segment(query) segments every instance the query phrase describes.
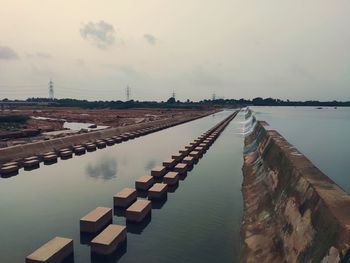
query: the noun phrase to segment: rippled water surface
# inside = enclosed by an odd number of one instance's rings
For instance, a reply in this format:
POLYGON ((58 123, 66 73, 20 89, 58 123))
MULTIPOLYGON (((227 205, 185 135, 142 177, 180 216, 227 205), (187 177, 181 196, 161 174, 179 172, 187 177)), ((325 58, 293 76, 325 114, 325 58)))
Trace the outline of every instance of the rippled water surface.
MULTIPOLYGON (((18 175, 7 179, 0 178, 0 207, 1 215, 0 234, 0 263, 23 262, 24 257, 56 235, 74 239, 75 261, 79 263, 96 262, 233 262, 240 262, 240 251, 239 232, 241 221, 242 202, 240 189, 241 185, 242 147, 243 141, 240 135, 242 116, 238 115, 231 123, 209 150, 173 193, 169 193, 166 202, 157 204, 152 211, 152 218, 137 227, 128 228, 128 239, 125 249, 108 260, 102 260, 90 257, 90 250, 79 232, 79 219, 97 206, 112 207, 112 196, 125 187, 133 187, 135 179, 147 173, 155 165, 160 163, 193 139, 225 118, 232 112, 226 111, 217 114, 142 137, 111 147, 48 166, 41 164, 40 169, 31 171, 21 171, 18 175)), ((115 215, 113 219, 115 224, 125 224, 124 217, 115 215)))
POLYGON ((350 168, 350 163, 349 159, 350 153, 350 107, 345 108, 339 107, 335 109, 331 107, 319 109, 312 107, 251 107, 255 112, 257 119, 264 120, 283 135, 290 143, 294 145, 314 163, 319 168, 345 190, 350 194, 350 178, 349 174, 350 168))

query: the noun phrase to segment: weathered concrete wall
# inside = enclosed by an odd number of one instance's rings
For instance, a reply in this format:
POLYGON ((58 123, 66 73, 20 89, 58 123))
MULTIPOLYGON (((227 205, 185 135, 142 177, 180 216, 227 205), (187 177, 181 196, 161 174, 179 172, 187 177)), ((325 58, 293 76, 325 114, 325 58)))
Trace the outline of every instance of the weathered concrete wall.
POLYGON ((206 112, 200 115, 185 116, 168 119, 161 120, 115 128, 106 129, 104 130, 75 135, 44 141, 9 147, 0 149, 0 164, 14 160, 16 160, 31 156, 43 154, 43 153, 52 151, 56 151, 63 148, 71 147, 78 144, 83 144, 94 141, 98 139, 104 139, 110 137, 119 135, 126 132, 131 132, 140 129, 159 126, 165 124, 171 124, 176 125, 190 121, 207 116, 218 111, 209 111, 211 112, 206 112))
POLYGON ((245 138, 245 147, 243 172, 244 178, 242 188, 244 203, 244 214, 242 226, 242 239, 244 250, 245 262, 349 262, 350 231, 350 196, 317 168, 302 154, 292 145, 287 142, 277 131, 271 130, 266 122, 258 122, 252 133, 245 138))

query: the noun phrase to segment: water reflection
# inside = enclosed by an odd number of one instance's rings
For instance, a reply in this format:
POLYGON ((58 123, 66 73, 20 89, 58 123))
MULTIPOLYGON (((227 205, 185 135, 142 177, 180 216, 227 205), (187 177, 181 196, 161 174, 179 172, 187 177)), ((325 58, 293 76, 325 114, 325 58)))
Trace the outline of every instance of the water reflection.
POLYGON ((127 232, 140 235, 143 231, 150 223, 152 218, 151 214, 148 215, 148 216, 144 218, 141 222, 137 223, 131 222, 126 220, 127 232))
POLYGON ((145 168, 146 170, 150 170, 154 167, 155 167, 157 162, 155 161, 157 160, 150 160, 146 163, 145 168))
POLYGON ((167 196, 164 197, 164 198, 157 200, 159 199, 156 199, 152 200, 152 209, 161 209, 167 201, 167 196))
POLYGON ((112 158, 107 156, 103 156, 103 157, 99 159, 96 163, 89 163, 86 168, 86 171, 89 176, 93 178, 99 178, 105 180, 109 180, 115 178, 117 173, 117 164, 116 160, 112 158))
POLYGON ((18 175, 18 171, 16 171, 9 173, 5 174, 1 174, 0 177, 4 178, 8 178, 18 175))
POLYGON ((99 255, 92 253, 91 256, 91 263, 114 263, 118 262, 123 255, 127 252, 127 239, 125 239, 122 243, 118 245, 118 247, 115 252, 110 255, 107 256, 99 255))
POLYGON ((168 190, 166 190, 170 193, 174 193, 177 189, 179 187, 179 183, 178 182, 174 185, 168 185, 168 190))

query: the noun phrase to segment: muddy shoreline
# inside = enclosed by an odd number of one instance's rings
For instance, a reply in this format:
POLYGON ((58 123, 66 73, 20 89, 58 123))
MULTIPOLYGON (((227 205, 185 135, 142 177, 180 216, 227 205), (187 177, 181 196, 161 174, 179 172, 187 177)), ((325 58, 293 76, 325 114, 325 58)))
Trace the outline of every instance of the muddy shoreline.
POLYGON ((47 152, 56 151, 63 148, 69 148, 79 144, 83 144, 110 137, 119 135, 126 132, 132 132, 136 130, 164 125, 166 124, 174 126, 210 115, 219 111, 208 111, 200 113, 184 116, 177 116, 170 118, 125 126, 121 127, 112 128, 80 134, 54 139, 14 146, 0 149, 0 164, 12 161, 20 161, 24 158, 41 155, 47 152))

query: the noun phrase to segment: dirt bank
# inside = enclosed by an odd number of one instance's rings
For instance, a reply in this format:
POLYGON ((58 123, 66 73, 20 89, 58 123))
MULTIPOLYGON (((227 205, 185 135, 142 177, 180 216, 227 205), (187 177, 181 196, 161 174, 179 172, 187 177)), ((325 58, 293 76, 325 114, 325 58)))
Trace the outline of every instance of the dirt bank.
POLYGON ((71 147, 78 144, 84 144, 89 142, 93 142, 99 139, 105 139, 109 137, 116 136, 126 132, 130 132, 151 127, 155 127, 166 124, 169 124, 173 126, 207 116, 216 112, 216 111, 203 111, 195 113, 180 116, 176 116, 168 118, 135 124, 122 127, 114 128, 80 134, 54 139, 21 145, 14 146, 0 149, 0 164, 11 161, 17 160, 36 155, 41 155, 47 152, 54 151, 64 148, 71 147))

